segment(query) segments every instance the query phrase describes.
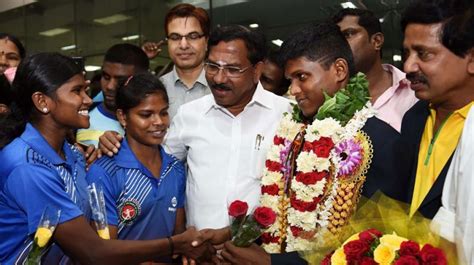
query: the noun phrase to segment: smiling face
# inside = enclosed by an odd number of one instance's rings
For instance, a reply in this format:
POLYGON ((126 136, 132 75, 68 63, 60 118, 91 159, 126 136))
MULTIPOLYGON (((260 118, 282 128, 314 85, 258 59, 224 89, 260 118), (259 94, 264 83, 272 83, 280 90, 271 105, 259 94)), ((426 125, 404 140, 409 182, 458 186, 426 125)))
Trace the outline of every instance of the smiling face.
POLYGON ((118 86, 121 79, 125 79, 134 74, 136 70, 134 65, 127 65, 123 64, 104 61, 102 68, 102 76, 100 82, 102 91, 104 95, 104 104, 106 108, 110 111, 114 111, 116 104, 115 100, 118 86))
POLYGON ((47 97, 49 102, 48 105, 49 111, 48 115, 50 115, 52 120, 61 127, 65 127, 74 129, 83 128, 89 128, 89 117, 88 108, 92 105, 92 101, 87 92, 87 84, 82 74, 76 74, 56 90, 54 95, 50 97, 47 97))
MULTIPOLYGON (((194 40, 183 38, 176 40, 168 39, 168 49, 170 57, 178 69, 195 69, 203 64, 206 53, 207 37, 203 36, 194 40)), ((178 17, 171 20, 167 26, 168 32, 168 37, 174 34, 177 34, 183 36, 193 33, 203 34, 199 21, 193 17, 178 17)))
POLYGON ((348 77, 348 69, 346 61, 342 59, 338 59, 326 69, 318 62, 311 61, 304 57, 299 57, 295 59, 288 60, 285 66, 285 75, 291 82, 290 91, 292 95, 294 95, 298 105, 304 116, 308 118, 314 117, 324 101, 324 96, 323 91, 332 96, 344 85, 347 83, 348 77))
POLYGON ((208 58, 208 62, 222 66, 231 66, 243 69, 248 68, 238 76, 234 77, 230 77, 225 74, 223 70, 219 70, 216 74, 211 74, 206 70, 206 78, 212 93, 217 104, 224 107, 235 115, 239 114, 251 100, 255 91, 261 72, 262 64, 261 62, 253 67, 248 58, 248 52, 243 40, 238 39, 227 42, 221 41, 215 46, 210 47, 210 52, 208 58))
POLYGON ((16 67, 20 64, 21 59, 19 51, 17 47, 13 42, 8 39, 0 39, 0 74, 3 74, 6 69, 12 67, 16 67))
POLYGON ((168 112, 168 104, 160 93, 156 92, 148 95, 140 102, 140 104, 128 110, 125 114, 121 109, 117 110, 117 116, 121 125, 125 128, 127 140, 131 145, 136 144, 148 146, 155 146, 162 143, 170 123, 168 112))
POLYGON ((405 36, 403 44, 405 61, 404 65, 404 69, 407 74, 407 79, 411 81, 411 87, 415 92, 416 97, 420 99, 429 101, 435 105, 452 104, 472 93, 472 87, 467 89, 468 79, 472 79, 472 73, 469 73, 470 55, 463 58, 457 56, 445 47, 440 41, 440 32, 442 29, 442 23, 434 24, 408 24, 405 30, 405 36))

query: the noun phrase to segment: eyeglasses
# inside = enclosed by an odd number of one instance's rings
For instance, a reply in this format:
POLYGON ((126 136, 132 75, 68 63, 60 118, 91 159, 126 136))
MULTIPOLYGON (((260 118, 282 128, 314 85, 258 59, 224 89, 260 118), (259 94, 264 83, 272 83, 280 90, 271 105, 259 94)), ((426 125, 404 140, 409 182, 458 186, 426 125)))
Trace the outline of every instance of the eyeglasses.
POLYGON ((183 37, 184 38, 188 41, 194 41, 199 39, 205 36, 206 35, 202 34, 196 32, 192 32, 186 35, 182 35, 175 33, 170 34, 167 38, 168 40, 173 41, 181 41, 183 37))
POLYGON ((254 65, 250 65, 242 69, 240 67, 232 66, 228 66, 224 65, 224 66, 209 62, 205 62, 205 68, 206 72, 210 75, 214 75, 218 74, 219 70, 222 70, 224 75, 228 76, 229 77, 239 77, 248 69, 254 65))

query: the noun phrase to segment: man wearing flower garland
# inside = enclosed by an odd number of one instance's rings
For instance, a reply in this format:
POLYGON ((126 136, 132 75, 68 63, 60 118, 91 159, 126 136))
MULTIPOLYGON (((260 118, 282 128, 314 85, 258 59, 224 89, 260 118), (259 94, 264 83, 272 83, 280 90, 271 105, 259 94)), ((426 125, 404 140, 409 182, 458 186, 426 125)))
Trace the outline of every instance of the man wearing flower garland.
MULTIPOLYGON (((293 112, 293 119, 302 119, 309 123, 320 114, 329 113, 334 110, 328 104, 324 105, 324 112, 320 108, 325 100, 324 92, 333 95, 348 84, 349 78, 354 72, 352 53, 346 40, 335 24, 329 23, 304 28, 289 36, 281 48, 282 58, 285 64, 285 75, 291 80, 291 93, 295 96, 300 111, 293 112)), ((389 153, 388 148, 397 136, 397 132, 387 124, 375 118, 369 108, 364 107, 367 101, 367 96, 360 103, 357 108, 361 110, 347 116, 350 120, 344 128, 343 133, 349 133, 351 125, 362 129, 370 138, 375 151, 372 160, 372 165, 367 175, 367 181, 363 189, 365 194, 370 194, 379 189, 389 188, 384 184, 391 183, 393 176, 385 169, 390 169, 390 163, 384 161, 381 156, 389 153), (353 120, 358 115, 365 118, 353 120)), ((297 237, 305 235, 312 236, 296 227, 287 227, 283 231, 291 231, 283 241, 277 238, 284 235, 275 230, 271 233, 265 233, 262 237, 263 244, 270 255, 260 247, 254 244, 248 248, 239 248, 227 241, 222 256, 233 264, 307 264, 295 251, 307 249, 307 245, 299 245, 297 237), (289 251, 289 253, 276 254, 282 252, 289 251)), ((294 131, 292 126, 287 127, 284 119, 277 134, 297 135, 291 146, 297 165, 301 159, 300 154, 305 153, 305 143, 300 150, 293 149, 299 139, 309 141, 305 138, 298 136, 298 128, 294 131)), ((274 211, 279 212, 280 205, 278 199, 274 201, 273 205, 264 199, 268 194, 281 194, 270 191, 271 183, 267 183, 271 178, 266 179, 265 170, 262 180, 262 205, 268 204, 274 211)), ((330 131, 338 130, 338 126, 329 119, 321 119, 326 126, 319 126, 321 132, 326 128, 330 131)), ((333 150, 334 146, 315 148, 314 152, 328 155, 329 150, 333 150)), ((278 170, 281 166, 273 166, 272 160, 267 160, 267 171, 278 170)), ((289 205, 281 207, 297 207, 305 204, 292 199, 289 205)), ((325 160, 321 159, 321 163, 315 167, 320 167, 324 170, 328 170, 325 160)), ((292 213, 288 212, 283 218, 288 218, 288 222, 292 223, 292 213)), ((323 221, 315 227, 327 227, 327 222, 323 221)), ((325 145, 331 146, 330 142, 337 139, 332 137, 325 145)), ((287 186, 276 184, 276 189, 287 186)), ((319 209, 317 205, 316 213, 323 213, 319 209)), ((317 136, 321 140, 328 137, 317 136)), ((360 172, 351 174, 355 175, 364 174, 360 172)), ((318 217, 313 220, 307 220, 314 223, 318 217)), ((357 103, 346 103, 353 106, 357 103)), ((356 83, 361 80, 356 78, 356 83)), ((358 93, 356 88, 353 93, 358 93)), ((365 162, 358 166, 364 166, 365 162)))
POLYGON ((471 34, 459 34, 459 27, 447 26, 454 16, 466 9, 467 1, 443 1, 426 0, 415 2, 409 5, 402 16, 402 26, 405 36, 403 44, 405 57, 404 68, 415 94, 420 100, 406 113, 402 123, 402 142, 400 146, 402 154, 398 158, 403 159, 399 168, 406 171, 400 173, 402 185, 407 187, 405 191, 405 196, 401 199, 411 203, 410 214, 414 214, 418 211, 428 218, 432 218, 441 206, 442 189, 451 160, 459 140, 467 114, 474 103, 474 49, 468 40, 471 34))

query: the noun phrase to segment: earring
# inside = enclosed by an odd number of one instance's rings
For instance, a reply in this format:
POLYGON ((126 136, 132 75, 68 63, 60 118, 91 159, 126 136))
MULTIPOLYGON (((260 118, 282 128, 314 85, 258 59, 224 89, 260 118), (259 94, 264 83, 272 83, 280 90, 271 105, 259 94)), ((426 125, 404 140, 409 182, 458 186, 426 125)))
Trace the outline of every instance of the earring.
POLYGON ((48 111, 48 110, 45 106, 43 109, 42 107, 42 112, 46 114, 48 111))

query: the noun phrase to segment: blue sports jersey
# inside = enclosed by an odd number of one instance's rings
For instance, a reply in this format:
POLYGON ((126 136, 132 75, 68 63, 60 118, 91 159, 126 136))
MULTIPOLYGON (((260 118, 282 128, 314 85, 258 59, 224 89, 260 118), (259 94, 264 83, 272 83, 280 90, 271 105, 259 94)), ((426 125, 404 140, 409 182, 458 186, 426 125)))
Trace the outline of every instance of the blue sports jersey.
POLYGON ((104 156, 93 164, 87 174, 88 182, 101 185, 104 192, 108 224, 118 227, 118 239, 141 240, 162 238, 173 235, 177 208, 184 208, 185 192, 185 171, 183 163, 165 152, 161 146, 159 147, 162 159, 162 165, 159 179, 154 177, 151 173, 143 164, 139 162, 130 148, 125 138, 118 154, 112 158, 104 156))
MULTIPOLYGON (((0 211, 0 264, 22 264, 32 244, 32 240, 43 211, 47 205, 61 210, 59 224, 63 223, 82 215, 90 213, 87 198, 87 183, 85 179, 85 162, 81 153, 74 147, 65 142, 63 148, 66 160, 62 159, 52 148, 43 137, 31 124, 27 124, 24 133, 0 151, 0 211)), ((43 257, 43 264, 60 264, 68 259, 57 245, 53 244, 43 257)))

